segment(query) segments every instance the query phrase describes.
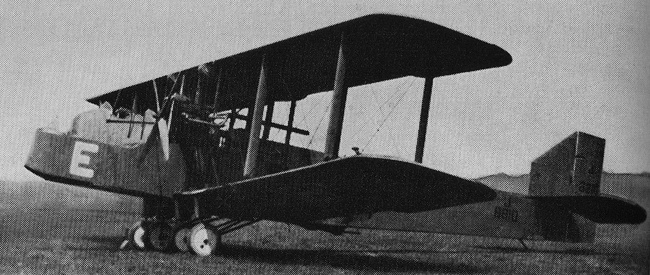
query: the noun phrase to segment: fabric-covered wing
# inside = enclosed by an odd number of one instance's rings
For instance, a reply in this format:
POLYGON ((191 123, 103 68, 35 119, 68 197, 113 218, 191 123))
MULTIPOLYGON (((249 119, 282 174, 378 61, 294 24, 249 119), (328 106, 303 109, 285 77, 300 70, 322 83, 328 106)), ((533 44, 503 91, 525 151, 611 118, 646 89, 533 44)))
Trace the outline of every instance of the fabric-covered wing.
POLYGON ((198 199, 202 211, 207 211, 211 214, 236 219, 263 219, 288 222, 304 222, 336 217, 341 217, 385 211, 406 212, 411 213, 491 200, 495 198, 496 191, 480 183, 463 179, 428 168, 418 164, 394 159, 364 155, 338 159, 280 173, 230 184, 226 186, 183 193, 178 197, 185 201, 190 198, 198 199))
MULTIPOLYGON (((422 20, 393 15, 373 14, 314 31, 265 46, 184 70, 178 73, 185 75, 186 92, 191 96, 198 95, 200 102, 211 105, 219 81, 219 110, 249 107, 254 100, 262 57, 266 56, 268 62, 270 99, 274 101, 285 101, 301 99, 312 93, 332 90, 341 35, 345 36, 347 63, 346 83, 350 87, 407 76, 434 77, 504 66, 513 60, 504 49, 439 25, 422 20)), ((92 103, 110 102, 115 108, 131 106, 133 97, 138 94, 139 110, 147 108, 155 110, 154 84, 150 80, 145 82, 88 99, 92 103)), ((156 79, 160 99, 168 93, 172 85, 166 75, 156 79)))

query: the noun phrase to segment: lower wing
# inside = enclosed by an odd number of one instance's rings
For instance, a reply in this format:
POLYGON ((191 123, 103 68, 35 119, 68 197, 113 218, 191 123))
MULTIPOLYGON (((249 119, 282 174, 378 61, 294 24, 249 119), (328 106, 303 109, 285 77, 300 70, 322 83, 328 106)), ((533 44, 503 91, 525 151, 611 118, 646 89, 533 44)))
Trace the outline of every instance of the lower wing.
POLYGON ((419 164, 391 158, 364 155, 338 159, 266 176, 242 181, 218 187, 182 193, 178 198, 197 198, 204 210, 219 216, 242 219, 262 219, 298 223, 337 217, 345 217, 363 214, 390 211, 405 213, 412 213, 493 200, 497 194, 494 190, 480 183, 460 178, 428 168, 419 164))

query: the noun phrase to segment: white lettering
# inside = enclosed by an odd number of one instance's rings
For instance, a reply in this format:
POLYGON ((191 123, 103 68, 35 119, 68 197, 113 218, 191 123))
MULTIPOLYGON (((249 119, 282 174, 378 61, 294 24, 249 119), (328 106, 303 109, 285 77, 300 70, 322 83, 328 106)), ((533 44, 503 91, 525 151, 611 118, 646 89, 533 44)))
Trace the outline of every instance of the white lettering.
POLYGON ((79 166, 81 165, 90 165, 90 156, 82 154, 85 152, 94 153, 98 153, 99 146, 95 144, 88 143, 82 142, 75 142, 75 144, 72 155, 69 172, 71 174, 87 178, 92 178, 94 175, 94 170, 84 167, 79 166))

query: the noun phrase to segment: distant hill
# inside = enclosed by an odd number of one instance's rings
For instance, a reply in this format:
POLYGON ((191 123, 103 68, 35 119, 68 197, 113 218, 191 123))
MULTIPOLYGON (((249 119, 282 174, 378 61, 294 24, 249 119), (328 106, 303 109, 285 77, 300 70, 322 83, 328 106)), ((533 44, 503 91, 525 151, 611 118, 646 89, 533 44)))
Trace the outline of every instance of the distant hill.
POLYGON ((516 193, 523 194, 528 194, 528 190, 529 176, 528 174, 523 175, 515 176, 508 175, 504 173, 500 173, 475 179, 475 180, 485 184, 493 188, 498 190, 516 193))
MULTIPOLYGON (((650 173, 645 172, 636 174, 624 173, 613 173, 603 172, 601 179, 601 193, 615 195, 635 201, 650 210, 650 173)), ((528 194, 529 174, 513 176, 502 173, 493 175, 487 176, 475 179, 475 180, 483 183, 495 189, 522 194, 528 194)))
POLYGON ((56 209, 63 208, 82 208, 92 210, 137 211, 141 208, 141 201, 139 198, 102 191, 67 185, 46 181, 32 181, 24 182, 0 181, 0 209, 17 208, 23 207, 56 209))

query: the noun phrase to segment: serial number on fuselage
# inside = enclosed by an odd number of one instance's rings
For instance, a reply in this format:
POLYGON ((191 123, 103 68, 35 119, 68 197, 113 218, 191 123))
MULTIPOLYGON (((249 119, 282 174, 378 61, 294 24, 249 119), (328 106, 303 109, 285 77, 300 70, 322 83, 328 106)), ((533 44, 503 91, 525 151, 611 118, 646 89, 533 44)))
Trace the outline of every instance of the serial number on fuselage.
POLYGON ((494 208, 494 212, 493 214, 494 218, 501 219, 512 222, 517 222, 518 220, 518 211, 512 208, 508 207, 497 206, 494 208))

